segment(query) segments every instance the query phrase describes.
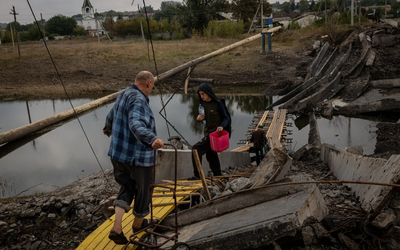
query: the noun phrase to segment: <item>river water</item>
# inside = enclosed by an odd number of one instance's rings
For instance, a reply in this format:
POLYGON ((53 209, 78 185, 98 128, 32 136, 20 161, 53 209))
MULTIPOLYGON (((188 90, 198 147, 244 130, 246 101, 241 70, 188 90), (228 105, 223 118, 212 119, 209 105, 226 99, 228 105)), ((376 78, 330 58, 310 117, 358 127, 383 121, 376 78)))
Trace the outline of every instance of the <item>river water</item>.
MULTIPOLYGON (((111 164, 107 154, 110 139, 102 134, 105 118, 114 103, 111 103, 82 116, 77 120, 73 120, 24 139, 0 146, 0 198, 34 194, 40 192, 53 191, 87 175, 100 170, 110 168, 111 164)), ((155 115, 158 135, 165 141, 171 136, 180 135, 192 145, 202 138, 202 128, 200 123, 196 121, 198 102, 198 96, 178 94, 173 96, 169 94, 162 97, 165 104, 170 99, 165 109, 169 126, 159 113, 162 108, 161 95, 150 96, 150 104, 155 115)), ((375 134, 376 121, 339 116, 329 120, 321 117, 318 121, 322 142, 332 144, 339 148, 362 145, 364 150, 364 154, 372 154, 376 143, 375 134)), ((68 100, 37 100, 35 101, 22 101, 0 102, 0 133, 43 119, 72 108, 68 100)), ((232 117, 232 125, 233 131, 230 141, 230 150, 243 145, 238 143, 244 139, 254 114, 263 112, 264 108, 271 101, 268 97, 257 95, 225 95, 226 103, 232 117)), ((294 125, 288 129, 294 133, 288 136, 294 142, 288 145, 289 151, 295 151, 307 143, 309 127, 306 119, 289 117, 288 122, 294 125)), ((95 99, 75 99, 71 101, 75 108, 95 99)))

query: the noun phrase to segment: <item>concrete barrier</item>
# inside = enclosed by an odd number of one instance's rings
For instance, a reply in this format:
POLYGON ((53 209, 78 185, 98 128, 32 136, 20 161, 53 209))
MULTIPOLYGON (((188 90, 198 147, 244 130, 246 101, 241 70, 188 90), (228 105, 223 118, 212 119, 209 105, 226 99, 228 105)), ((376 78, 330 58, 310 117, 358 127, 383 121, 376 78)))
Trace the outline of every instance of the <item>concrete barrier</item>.
MULTIPOLYGON (((175 175, 174 171, 175 157, 175 150, 171 149, 159 149, 158 152, 158 161, 156 167, 156 174, 155 183, 158 183, 162 180, 174 180, 175 175)), ((219 157, 222 170, 232 167, 247 165, 251 165, 250 156, 248 152, 236 152, 227 151, 219 153, 219 157)), ((192 150, 178 150, 177 159, 177 175, 178 179, 182 179, 194 176, 193 175, 192 158, 192 150)), ((208 176, 209 166, 208 162, 206 159, 205 154, 202 159, 202 167, 206 177, 208 176)))
MULTIPOLYGON (((400 155, 392 155, 389 160, 378 158, 367 157, 360 155, 350 153, 345 150, 340 150, 331 145, 323 144, 321 151, 321 160, 328 164, 330 168, 339 180, 350 181, 361 181, 381 183, 398 183, 400 179, 400 155)), ((351 188, 360 199, 361 204, 364 210, 369 211, 375 210, 385 198, 392 188, 391 187, 376 185, 354 184, 344 184, 351 188)))

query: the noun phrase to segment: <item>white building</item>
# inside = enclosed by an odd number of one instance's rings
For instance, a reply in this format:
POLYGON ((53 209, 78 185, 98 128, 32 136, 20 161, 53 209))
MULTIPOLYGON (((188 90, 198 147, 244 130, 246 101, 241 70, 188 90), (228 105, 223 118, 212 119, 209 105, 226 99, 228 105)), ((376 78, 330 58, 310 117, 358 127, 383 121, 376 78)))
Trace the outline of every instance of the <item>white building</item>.
POLYGON ((85 0, 83 1, 82 10, 82 17, 80 18, 75 18, 75 21, 76 19, 78 25, 82 27, 86 30, 88 35, 93 36, 97 35, 98 31, 100 35, 105 34, 106 31, 103 28, 102 24, 104 20, 105 19, 101 16, 97 16, 97 19, 95 16, 95 11, 90 1, 91 0, 85 0))

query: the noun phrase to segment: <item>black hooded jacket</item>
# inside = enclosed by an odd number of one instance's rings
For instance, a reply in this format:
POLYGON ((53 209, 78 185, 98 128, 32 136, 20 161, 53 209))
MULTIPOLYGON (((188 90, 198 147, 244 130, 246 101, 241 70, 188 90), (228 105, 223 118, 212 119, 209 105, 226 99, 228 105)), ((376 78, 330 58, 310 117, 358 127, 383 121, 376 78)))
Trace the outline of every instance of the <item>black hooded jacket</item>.
MULTIPOLYGON (((197 92, 199 96, 200 100, 200 104, 202 104, 206 109, 207 107, 207 102, 203 101, 200 96, 199 91, 202 91, 212 98, 210 99, 213 99, 209 102, 215 102, 217 105, 219 110, 218 110, 220 117, 220 122, 219 126, 221 126, 225 130, 229 122, 229 117, 227 111, 226 111, 224 106, 221 101, 215 94, 212 89, 211 85, 207 83, 202 83, 198 88, 197 92)), ((215 131, 216 127, 214 128, 208 127, 207 116, 206 114, 206 125, 205 130, 206 134, 208 134, 215 131)), ((207 113, 207 109, 206 112, 204 113, 207 113)))

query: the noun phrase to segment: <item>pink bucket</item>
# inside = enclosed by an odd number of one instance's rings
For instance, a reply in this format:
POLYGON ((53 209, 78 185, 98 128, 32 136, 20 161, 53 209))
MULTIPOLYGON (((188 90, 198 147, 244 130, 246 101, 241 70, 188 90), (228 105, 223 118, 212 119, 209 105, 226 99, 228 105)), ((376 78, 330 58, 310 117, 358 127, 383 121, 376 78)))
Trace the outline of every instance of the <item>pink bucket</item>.
POLYGON ((214 132, 209 135, 210 137, 210 142, 212 150, 216 152, 221 152, 229 148, 229 133, 226 131, 224 130, 220 132, 214 132))

